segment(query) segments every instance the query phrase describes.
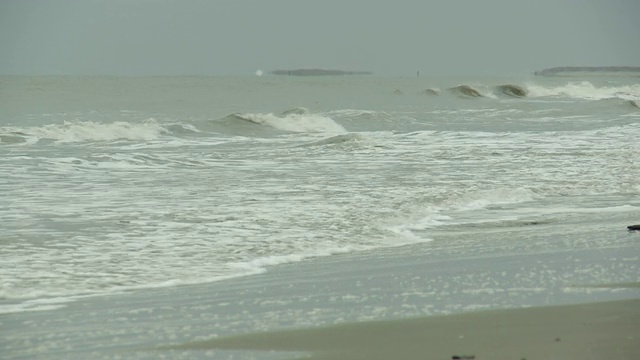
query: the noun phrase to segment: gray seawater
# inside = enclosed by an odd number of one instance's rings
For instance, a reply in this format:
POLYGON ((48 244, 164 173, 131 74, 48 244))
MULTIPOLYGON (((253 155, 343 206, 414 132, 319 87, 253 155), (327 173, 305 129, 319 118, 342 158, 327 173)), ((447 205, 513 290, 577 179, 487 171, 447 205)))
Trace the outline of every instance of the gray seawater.
MULTIPOLYGON (((640 223, 640 79, 636 78, 471 78, 295 77, 0 77, 0 313, 53 309, 80 297, 215 281, 265 272, 273 265, 373 249, 414 244, 460 251, 470 248, 502 253, 536 251, 546 247, 580 248, 581 243, 551 244, 528 243, 527 235, 494 245, 488 238, 518 228, 553 239, 553 235, 624 230, 631 220, 640 223), (498 86, 506 84, 520 85, 528 94, 522 98, 507 94, 498 86), (450 88, 467 84, 481 96, 473 97, 450 88)), ((606 247, 614 240, 600 236, 586 243, 606 247)))

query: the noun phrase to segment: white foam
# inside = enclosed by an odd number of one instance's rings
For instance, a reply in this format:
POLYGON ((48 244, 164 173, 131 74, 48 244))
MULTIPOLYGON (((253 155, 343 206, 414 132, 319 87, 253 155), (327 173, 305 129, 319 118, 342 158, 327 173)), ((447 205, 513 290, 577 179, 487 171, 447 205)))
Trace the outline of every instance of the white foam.
POLYGON ((440 214, 440 210, 434 207, 428 209, 425 211, 420 211, 420 214, 406 218, 399 219, 398 223, 386 226, 385 229, 397 235, 406 242, 411 243, 429 242, 433 240, 429 237, 425 236, 424 232, 428 230, 444 224, 451 219, 449 216, 440 214))
POLYGON ((349 253, 358 250, 358 246, 346 246, 344 247, 337 247, 317 250, 305 253, 269 256, 257 258, 246 262, 238 262, 229 264, 231 268, 242 269, 249 270, 252 275, 266 271, 266 267, 298 262, 302 261, 309 258, 327 256, 338 254, 349 253))

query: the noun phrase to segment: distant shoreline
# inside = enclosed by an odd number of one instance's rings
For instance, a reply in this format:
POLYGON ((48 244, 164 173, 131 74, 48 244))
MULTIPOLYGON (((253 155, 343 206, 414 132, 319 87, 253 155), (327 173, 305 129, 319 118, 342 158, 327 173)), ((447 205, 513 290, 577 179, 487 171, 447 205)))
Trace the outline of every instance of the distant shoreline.
POLYGON ((533 73, 537 76, 569 76, 578 73, 585 73, 601 75, 615 75, 622 76, 626 75, 635 76, 640 76, 640 67, 626 66, 577 66, 575 67, 568 66, 564 67, 556 67, 544 69, 533 73))
POLYGON ((272 74, 277 75, 302 76, 331 76, 354 75, 370 75, 374 72, 364 71, 349 71, 339 70, 317 69, 292 69, 288 70, 286 69, 284 70, 276 70, 271 72, 272 74))

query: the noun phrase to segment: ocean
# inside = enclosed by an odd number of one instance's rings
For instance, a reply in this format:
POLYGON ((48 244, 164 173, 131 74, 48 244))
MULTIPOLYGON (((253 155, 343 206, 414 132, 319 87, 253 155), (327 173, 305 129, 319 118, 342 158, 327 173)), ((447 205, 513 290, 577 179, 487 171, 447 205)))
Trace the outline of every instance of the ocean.
MULTIPOLYGON (((577 269, 563 287, 579 278, 585 283, 626 283, 640 281, 639 236, 625 228, 640 221, 640 79, 624 77, 481 77, 475 78, 350 76, 304 77, 266 75, 238 77, 42 77, 0 76, 0 311, 5 335, 9 333, 9 320, 56 313, 85 300, 185 289, 192 285, 237 284, 283 268, 334 259, 357 259, 364 272, 369 261, 384 269, 385 254, 396 251, 410 256, 417 251, 428 262, 447 255, 452 259, 579 252, 585 250, 620 251, 608 266, 577 269)), ((335 306, 329 319, 376 319, 373 306, 364 317, 335 306)), ((30 358, 14 341, 10 358, 30 358)), ((298 273, 299 281, 313 274, 298 273)), ((442 313, 464 308, 442 308, 442 313)))

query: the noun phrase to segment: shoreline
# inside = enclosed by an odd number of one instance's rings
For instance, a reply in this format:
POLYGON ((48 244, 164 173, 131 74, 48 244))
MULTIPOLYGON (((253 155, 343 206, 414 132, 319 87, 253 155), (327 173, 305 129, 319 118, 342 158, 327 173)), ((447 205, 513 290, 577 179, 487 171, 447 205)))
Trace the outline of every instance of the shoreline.
POLYGON ((213 349, 294 352, 311 353, 310 359, 441 359, 450 359, 454 356, 473 356, 477 359, 562 359, 567 360, 606 359, 640 359, 640 299, 629 300, 582 304, 482 311, 459 314, 428 317, 343 324, 324 327, 255 333, 183 344, 170 348, 177 350, 209 350, 213 349))
MULTIPOLYGON (((496 349, 461 346, 454 337, 448 343, 438 340, 435 345, 451 345, 423 353, 424 336, 416 340, 415 334, 427 332, 428 338, 439 339, 448 332, 441 329, 478 314, 511 314, 568 305, 567 310, 607 301, 629 301, 633 306, 614 305, 609 313, 629 312, 622 319, 637 319, 640 306, 636 237, 626 233, 607 246, 585 245, 581 249, 558 246, 540 252, 530 247, 521 251, 495 252, 503 240, 509 244, 510 236, 500 239, 492 232, 492 248, 477 233, 473 240, 485 246, 439 247, 420 245, 383 249, 372 252, 311 259, 304 262, 274 266, 265 273, 212 283, 151 289, 80 299, 53 310, 3 314, 0 318, 0 344, 5 359, 111 359, 118 356, 129 359, 247 359, 264 360, 289 359, 316 351, 316 359, 358 359, 349 344, 359 344, 359 349, 373 346, 370 331, 379 327, 380 336, 375 342, 381 359, 450 359, 454 355, 477 355, 477 360, 502 359, 536 359, 534 350, 544 339, 522 320, 513 324, 509 317, 486 324, 474 319, 464 326, 479 335, 493 334, 493 340, 515 335, 515 331, 531 331, 540 342, 510 342, 512 351, 531 348, 533 352, 512 357, 487 357, 496 349), (279 334, 288 332, 301 338, 295 344, 297 353, 286 352, 292 345, 274 342, 282 351, 260 351, 248 349, 244 343, 235 350, 210 347, 199 349, 191 345, 216 339, 246 338, 259 334, 279 334), (338 340, 348 342, 340 347, 349 355, 327 353, 334 346, 331 335, 344 330, 338 340), (430 330, 423 322, 444 321, 445 325, 430 330), (503 321, 504 326, 490 331, 485 330, 503 321)), ((563 338, 562 344, 576 344, 568 334, 584 332, 585 336, 598 336, 593 327, 582 328, 575 320, 605 321, 606 334, 617 334, 625 323, 606 323, 608 317, 594 318, 577 313, 572 318, 562 314, 549 317, 559 323, 550 327, 567 330, 563 333, 542 335, 563 338)), ((558 357, 564 360, 603 359, 596 357, 558 357)), ((362 358, 377 359, 369 352, 362 350, 362 358)), ((463 333, 464 339, 473 340, 472 333, 463 333)), ((640 338, 635 326, 631 336, 640 338)), ((461 332, 454 326, 449 334, 461 332)))

